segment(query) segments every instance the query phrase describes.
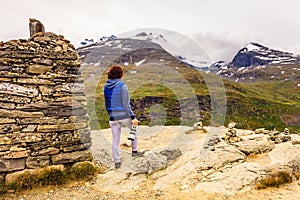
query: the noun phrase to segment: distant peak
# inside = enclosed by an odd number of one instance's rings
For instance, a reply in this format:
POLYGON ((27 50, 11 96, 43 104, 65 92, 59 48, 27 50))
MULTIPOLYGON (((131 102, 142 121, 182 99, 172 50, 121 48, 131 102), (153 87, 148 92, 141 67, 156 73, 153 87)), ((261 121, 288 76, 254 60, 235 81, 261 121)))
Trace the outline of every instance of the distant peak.
POLYGON ((101 42, 99 43, 103 42, 117 39, 118 38, 114 35, 110 35, 112 36, 107 36, 109 37, 105 36, 101 37, 98 42, 101 42))
POLYGON ((94 43, 94 40, 92 39, 86 38, 84 41, 80 42, 80 45, 84 46, 89 45, 94 43))
POLYGON ((262 49, 266 49, 268 48, 258 43, 252 42, 251 42, 245 46, 242 50, 251 51, 253 51, 262 49))
POLYGON ((143 32, 140 33, 135 36, 139 37, 143 37, 147 36, 147 33, 143 32))
POLYGON ((110 35, 112 36, 105 36, 101 37, 96 43, 94 39, 86 38, 84 41, 80 42, 81 47, 82 46, 86 46, 98 43, 102 43, 108 41, 114 40, 118 38, 114 35, 110 35))
POLYGON ((168 42, 167 41, 162 34, 153 34, 152 32, 148 33, 144 32, 142 32, 137 34, 134 36, 139 38, 137 39, 144 39, 151 40, 155 42, 157 40, 163 40, 164 42, 168 42))
POLYGON ((266 48, 266 46, 264 46, 258 43, 254 42, 251 42, 248 44, 252 45, 262 48, 266 48))

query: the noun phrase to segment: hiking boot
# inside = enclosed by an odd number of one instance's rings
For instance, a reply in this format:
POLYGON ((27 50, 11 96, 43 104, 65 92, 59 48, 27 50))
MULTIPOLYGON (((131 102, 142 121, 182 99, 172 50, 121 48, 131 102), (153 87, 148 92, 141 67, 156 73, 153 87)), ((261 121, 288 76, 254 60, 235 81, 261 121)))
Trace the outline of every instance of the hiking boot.
POLYGON ((136 151, 132 151, 132 157, 133 157, 143 156, 145 152, 146 151, 140 151, 142 152, 136 151))
POLYGON ((115 166, 116 169, 120 168, 121 164, 121 162, 117 162, 116 161, 115 166))

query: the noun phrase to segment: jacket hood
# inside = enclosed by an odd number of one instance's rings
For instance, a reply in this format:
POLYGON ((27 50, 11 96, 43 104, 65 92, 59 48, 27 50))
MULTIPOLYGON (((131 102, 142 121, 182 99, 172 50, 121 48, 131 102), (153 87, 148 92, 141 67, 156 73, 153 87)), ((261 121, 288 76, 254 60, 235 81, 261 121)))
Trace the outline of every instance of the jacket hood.
POLYGON ((111 89, 113 88, 122 81, 119 79, 108 79, 106 82, 104 87, 108 87, 106 88, 111 89))

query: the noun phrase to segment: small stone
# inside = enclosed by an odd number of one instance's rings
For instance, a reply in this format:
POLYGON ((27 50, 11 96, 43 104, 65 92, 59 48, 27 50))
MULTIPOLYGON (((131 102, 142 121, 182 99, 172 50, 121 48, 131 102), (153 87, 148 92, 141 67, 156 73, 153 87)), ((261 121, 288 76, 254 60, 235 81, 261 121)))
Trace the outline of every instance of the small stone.
POLYGON ((264 133, 265 128, 260 128, 255 130, 255 134, 260 134, 264 133))
POLYGON ((25 48, 22 46, 18 46, 19 51, 20 50, 24 50, 25 48))
POLYGON ((44 117, 44 114, 41 112, 28 112, 16 110, 8 111, 10 110, 0 109, 0 115, 3 117, 20 118, 39 118, 44 117))
POLYGON ((209 146, 209 150, 211 151, 215 151, 215 146, 209 146))
POLYGON ((189 187, 190 186, 186 184, 184 185, 183 185, 178 189, 183 190, 187 190, 189 187))
POLYGON ((22 129, 22 132, 34 132, 37 126, 38 125, 28 125, 26 128, 22 129))
POLYGON ((203 125, 202 121, 201 121, 197 123, 197 128, 198 130, 202 130, 203 129, 203 125))
POLYGON ((234 122, 232 122, 228 124, 228 128, 231 129, 235 127, 236 125, 236 123, 234 122))
POLYGON ((62 47, 58 46, 54 48, 55 53, 56 52, 58 52, 62 51, 62 47))
POLYGON ((50 165, 50 156, 48 155, 44 156, 39 156, 31 157, 31 156, 27 158, 26 163, 27 168, 36 168, 45 167, 50 165))
POLYGON ((38 90, 36 90, 36 89, 23 86, 17 85, 18 84, 6 83, 0 83, 0 93, 9 94, 20 96, 27 97, 34 97, 38 95, 38 90))
POLYGON ((293 144, 295 145, 300 144, 300 135, 296 134, 292 134, 290 135, 292 143, 293 144))
POLYGON ((88 161, 92 160, 92 156, 90 152, 88 151, 78 151, 76 152, 68 153, 53 155, 52 154, 51 159, 53 164, 73 163, 81 161, 88 161))
POLYGON ((51 71, 52 67, 53 66, 37 65, 31 65, 26 68, 26 72, 32 74, 43 74, 47 72, 51 71))
POLYGON ((12 159, 0 161, 0 172, 7 172, 12 171, 23 170, 25 167, 25 158, 21 158, 19 159, 12 159))
POLYGON ((290 132, 288 128, 285 128, 283 132, 283 134, 288 135, 290 134, 290 132))
POLYGON ((65 43, 63 43, 62 46, 63 51, 66 52, 67 52, 68 48, 68 45, 65 43))
POLYGON ((4 156, 4 159, 14 159, 25 158, 29 156, 30 152, 30 150, 25 150, 27 151, 12 151, 8 154, 4 156))
POLYGON ((17 146, 13 146, 12 148, 11 146, 9 150, 12 152, 15 151, 15 152, 26 151, 26 148, 21 148, 17 146))
POLYGON ((42 155, 40 156, 45 155, 54 155, 59 153, 61 151, 57 148, 53 147, 49 147, 45 149, 43 149, 38 151, 38 155, 42 155))

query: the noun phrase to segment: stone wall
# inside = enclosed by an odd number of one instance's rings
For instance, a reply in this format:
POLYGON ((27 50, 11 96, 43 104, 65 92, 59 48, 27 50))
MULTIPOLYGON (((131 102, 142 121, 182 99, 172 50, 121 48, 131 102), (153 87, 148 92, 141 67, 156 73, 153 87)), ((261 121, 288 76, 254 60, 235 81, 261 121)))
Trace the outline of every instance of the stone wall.
POLYGON ((92 156, 87 149, 91 145, 90 130, 88 126, 88 117, 84 105, 86 104, 83 81, 78 72, 80 65, 80 59, 73 45, 62 36, 48 32, 46 33, 37 33, 29 39, 11 40, 4 43, 0 42, 0 179, 5 179, 6 175, 18 171, 44 167, 61 164, 68 164, 81 161, 92 160, 92 156))

